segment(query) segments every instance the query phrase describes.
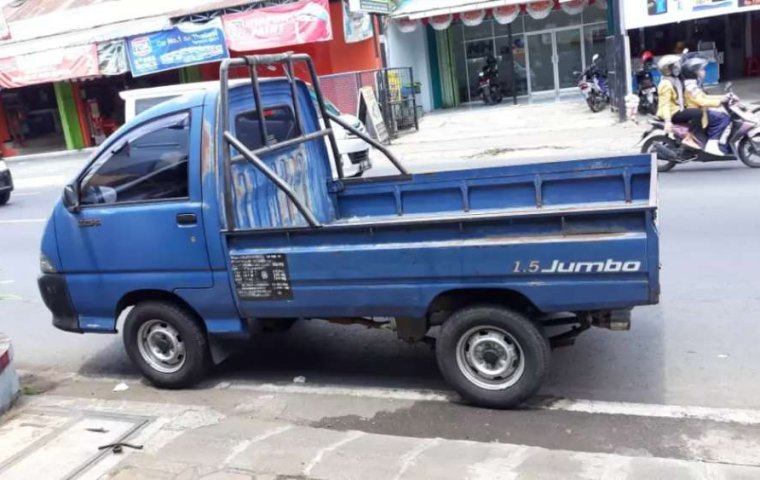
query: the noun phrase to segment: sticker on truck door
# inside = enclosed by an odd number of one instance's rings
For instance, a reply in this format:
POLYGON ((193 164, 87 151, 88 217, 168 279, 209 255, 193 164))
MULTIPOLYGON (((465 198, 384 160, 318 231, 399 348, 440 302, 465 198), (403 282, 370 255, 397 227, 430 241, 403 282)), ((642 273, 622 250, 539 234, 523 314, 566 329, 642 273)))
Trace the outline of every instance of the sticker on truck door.
POLYGON ((231 257, 232 269, 238 297, 242 300, 256 301, 273 300, 292 300, 293 296, 287 260, 287 256, 283 254, 265 254, 263 255, 237 255, 231 257))

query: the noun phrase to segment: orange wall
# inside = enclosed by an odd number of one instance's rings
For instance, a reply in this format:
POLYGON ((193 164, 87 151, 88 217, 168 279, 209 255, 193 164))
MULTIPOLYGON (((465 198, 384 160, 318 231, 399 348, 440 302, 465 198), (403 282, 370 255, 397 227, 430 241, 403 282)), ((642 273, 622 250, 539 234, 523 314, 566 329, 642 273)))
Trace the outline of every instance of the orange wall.
MULTIPOLYGON (((309 54, 314 61, 319 75, 376 69, 381 67, 381 61, 377 54, 375 39, 370 39, 360 42, 350 44, 346 43, 344 38, 342 1, 330 1, 330 11, 333 34, 333 41, 305 44, 251 52, 230 52, 234 58, 248 54, 258 54, 281 53, 289 51, 309 54)), ((215 63, 201 66, 201 73, 204 80, 218 79, 219 64, 215 63)), ((301 76, 303 72, 296 72, 301 76)))

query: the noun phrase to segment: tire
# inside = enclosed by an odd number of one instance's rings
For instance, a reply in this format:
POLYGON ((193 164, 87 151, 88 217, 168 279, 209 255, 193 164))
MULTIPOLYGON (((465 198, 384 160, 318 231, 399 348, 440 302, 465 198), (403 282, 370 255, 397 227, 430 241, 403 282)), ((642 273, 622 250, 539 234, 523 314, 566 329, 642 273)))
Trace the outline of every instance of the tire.
POLYGON ((604 110, 605 104, 600 96, 596 94, 591 94, 588 98, 587 102, 590 109, 593 113, 598 113, 604 110))
POLYGON ((4 205, 8 203, 10 199, 11 193, 10 191, 6 191, 8 192, 0 193, 0 206, 4 205))
POLYGON ((123 336, 125 348, 131 360, 141 371, 144 376, 156 387, 170 389, 178 389, 190 387, 202 379, 211 365, 211 360, 207 337, 196 316, 179 306, 169 302, 157 301, 146 301, 135 306, 126 318, 123 336), (161 353, 172 359, 162 362, 156 355, 156 350, 150 348, 150 343, 144 338, 153 339, 153 345, 159 347, 172 347, 161 353))
MULTIPOLYGON (((671 148, 676 147, 676 142, 666 135, 656 135, 647 139, 643 145, 640 153, 656 153, 652 152, 654 144, 658 142, 662 143, 671 148)), ((658 159, 658 172, 664 173, 673 169, 678 164, 676 162, 658 159)))
POLYGON ((436 343, 436 354, 439 368, 444 378, 465 400, 474 405, 498 409, 514 408, 520 405, 537 392, 548 371, 550 360, 550 346, 539 327, 521 314, 500 306, 480 305, 465 308, 456 312, 444 323, 436 343), (507 371, 492 370, 492 378, 486 378, 488 367, 494 367, 490 361, 504 363, 498 367, 507 371), (475 367, 479 360, 482 368, 475 367), (494 360, 488 360, 489 353, 494 360))
MULTIPOLYGON (((749 137, 746 137, 741 140, 738 146, 738 157, 745 165, 751 168, 760 168, 760 150, 755 147, 749 137)), ((760 144, 760 135, 755 137, 754 138, 755 142, 760 144)))

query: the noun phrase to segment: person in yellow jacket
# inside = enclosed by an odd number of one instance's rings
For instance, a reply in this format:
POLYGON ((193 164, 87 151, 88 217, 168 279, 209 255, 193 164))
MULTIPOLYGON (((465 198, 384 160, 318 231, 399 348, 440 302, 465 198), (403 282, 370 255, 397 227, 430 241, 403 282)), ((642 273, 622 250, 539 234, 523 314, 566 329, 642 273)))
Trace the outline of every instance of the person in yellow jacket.
MULTIPOLYGON (((699 120, 702 114, 701 109, 686 108, 684 94, 684 86, 680 78, 680 71, 681 55, 666 55, 659 60, 657 66, 662 75, 658 88, 658 109, 657 116, 663 119, 665 123, 665 132, 670 135, 674 123, 689 125, 690 131, 699 128, 699 120)), ((694 138, 692 133, 681 141, 690 147, 698 149, 700 145, 694 138)))
POLYGON ((730 116, 723 110, 718 108, 731 99, 731 94, 723 96, 706 94, 700 84, 705 79, 707 61, 699 57, 694 57, 686 60, 682 66, 682 74, 684 78, 684 92, 686 108, 700 109, 702 113, 700 118, 702 128, 705 128, 708 140, 703 151, 712 155, 721 156, 725 155, 730 151, 726 145, 730 131, 729 126, 731 122, 730 116))

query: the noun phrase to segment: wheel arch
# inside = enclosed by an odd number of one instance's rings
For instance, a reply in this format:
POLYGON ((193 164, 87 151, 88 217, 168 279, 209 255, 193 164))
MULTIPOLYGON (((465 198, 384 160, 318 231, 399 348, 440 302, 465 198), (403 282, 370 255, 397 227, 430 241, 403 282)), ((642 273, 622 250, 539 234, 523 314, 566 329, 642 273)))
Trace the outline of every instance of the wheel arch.
POLYGON ((201 321, 201 317, 197 311, 186 301, 177 294, 165 290, 151 289, 143 289, 129 292, 123 296, 117 303, 115 311, 115 318, 118 320, 122 313, 128 308, 147 301, 159 301, 171 303, 182 308, 193 315, 197 319, 199 324, 203 329, 206 334, 208 334, 206 327, 205 322, 201 321))
POLYGON ((504 306, 530 316, 537 314, 540 310, 526 295, 514 289, 500 288, 468 288, 449 290, 438 294, 430 303, 427 310, 427 317, 430 325, 440 325, 454 312, 469 305, 486 303, 504 306))

